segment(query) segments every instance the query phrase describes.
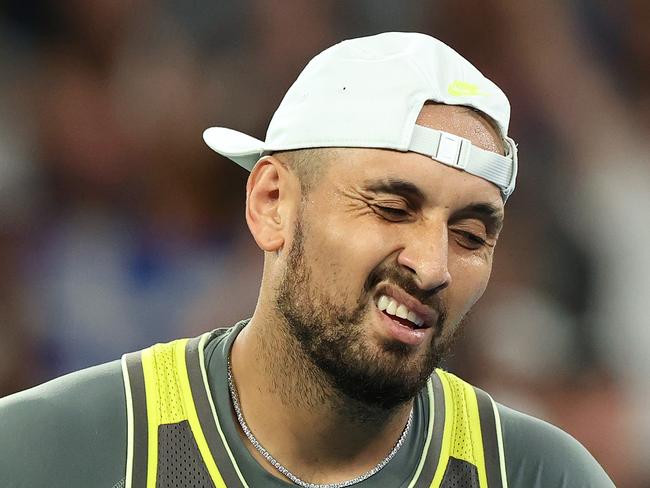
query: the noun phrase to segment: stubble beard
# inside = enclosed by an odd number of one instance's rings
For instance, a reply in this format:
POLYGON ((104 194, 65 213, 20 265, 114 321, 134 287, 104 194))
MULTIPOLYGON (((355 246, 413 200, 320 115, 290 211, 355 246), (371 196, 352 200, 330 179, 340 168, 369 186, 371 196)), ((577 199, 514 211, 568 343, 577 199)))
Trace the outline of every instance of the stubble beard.
MULTIPOLYGON (((304 366, 304 380, 324 383, 347 405, 353 404, 377 415, 388 414, 411 400, 424 388, 429 377, 440 364, 454 339, 432 340, 424 353, 417 354, 408 346, 395 341, 372 344, 366 329, 374 305, 372 293, 376 284, 386 279, 410 292, 416 292, 415 285, 405 279, 396 267, 379 266, 368 278, 355 306, 346 305, 344 298, 337 300, 338 295, 329 295, 315 283, 309 265, 309 258, 305 254, 303 229, 298 218, 292 246, 288 254, 285 271, 277 289, 276 306, 282 318, 291 342, 295 342, 300 349, 298 356, 304 357, 310 364, 304 366)), ((436 300, 439 313, 438 330, 448 326, 444 307, 436 300)), ((302 375, 303 371, 295 371, 295 375, 302 375)))

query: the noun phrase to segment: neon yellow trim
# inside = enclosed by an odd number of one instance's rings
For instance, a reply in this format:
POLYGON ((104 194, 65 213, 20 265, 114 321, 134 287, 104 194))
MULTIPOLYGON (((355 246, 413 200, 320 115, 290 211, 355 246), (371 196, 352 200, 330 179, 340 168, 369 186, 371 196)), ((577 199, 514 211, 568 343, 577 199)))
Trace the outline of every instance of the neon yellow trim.
POLYGON ((218 469, 211 452, 199 421, 192 395, 187 369, 185 357, 185 350, 188 340, 185 339, 174 344, 178 377, 178 383, 183 401, 185 412, 199 450, 216 488, 227 488, 227 487, 218 469))
POLYGON ((440 457, 434 476, 431 488, 439 487, 442 481, 451 451, 454 431, 453 425, 455 414, 454 410, 455 406, 452 400, 452 396, 446 375, 443 370, 436 370, 441 382, 443 388, 445 407, 445 413, 443 437, 441 442, 440 457))
POLYGON ((127 414, 127 452, 126 463, 125 488, 132 488, 133 459, 134 448, 133 445, 134 434, 133 411, 133 402, 131 389, 126 360, 126 355, 123 355, 121 359, 121 364, 125 390, 127 414))
POLYGON ((488 395, 493 407, 497 437, 499 455, 500 467, 502 483, 502 488, 506 488, 508 487, 504 447, 501 427, 500 416, 496 403, 488 393, 488 395))
POLYGON ((234 468, 244 488, 249 488, 249 487, 240 470, 221 427, 217 414, 216 409, 210 390, 205 364, 204 347, 210 335, 210 332, 203 334, 200 340, 198 349, 200 361, 200 365, 204 386, 204 392, 207 396, 215 423, 223 444, 230 458, 234 468))
POLYGON ((145 392, 147 407, 148 440, 147 479, 146 488, 156 488, 158 439, 158 430, 160 415, 160 407, 158 399, 158 388, 154 354, 152 347, 142 351, 141 355, 145 386, 145 392))
POLYGON ((156 382, 158 390, 159 425, 174 424, 181 422, 187 418, 179 386, 178 371, 177 365, 184 355, 178 356, 179 352, 176 346, 181 342, 186 343, 188 339, 183 339, 164 344, 157 344, 151 347, 155 364, 156 382))
POLYGON ((461 381, 463 386, 465 399, 467 407, 470 433, 473 457, 471 461, 477 468, 479 480, 479 487, 487 488, 487 475, 485 463, 484 452, 477 397, 474 388, 467 383, 455 377, 455 381, 461 381))
POLYGON ((418 480, 424 465, 429 450, 433 432, 433 428, 435 417, 435 413, 434 398, 432 380, 429 378, 427 382, 427 390, 429 401, 429 424, 427 428, 427 434, 423 451, 417 468, 415 474, 407 488, 413 488, 418 480))
POLYGON ((451 399, 454 405, 453 441, 450 456, 460 460, 463 460, 473 464, 473 458, 474 458, 467 404, 466 397, 466 392, 463 383, 450 373, 446 373, 446 378, 449 384, 452 397, 451 399))

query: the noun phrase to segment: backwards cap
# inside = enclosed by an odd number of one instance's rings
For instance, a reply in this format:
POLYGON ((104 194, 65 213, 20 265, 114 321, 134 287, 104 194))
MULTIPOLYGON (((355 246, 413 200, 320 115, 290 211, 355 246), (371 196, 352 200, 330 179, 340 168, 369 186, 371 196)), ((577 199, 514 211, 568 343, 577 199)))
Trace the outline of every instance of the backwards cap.
POLYGON ((441 41, 424 34, 391 32, 341 42, 325 50, 312 59, 289 89, 272 118, 264 142, 228 128, 215 127, 205 130, 203 137, 208 146, 250 171, 261 156, 277 151, 324 147, 346 147, 379 148, 415 152, 429 156, 439 162, 483 178, 499 187, 505 201, 514 189, 517 171, 517 156, 515 143, 507 135, 511 105, 502 90, 459 54, 441 41), (426 101, 472 107, 492 119, 505 143, 507 155, 501 155, 475 147, 468 139, 415 124, 418 115, 426 101))

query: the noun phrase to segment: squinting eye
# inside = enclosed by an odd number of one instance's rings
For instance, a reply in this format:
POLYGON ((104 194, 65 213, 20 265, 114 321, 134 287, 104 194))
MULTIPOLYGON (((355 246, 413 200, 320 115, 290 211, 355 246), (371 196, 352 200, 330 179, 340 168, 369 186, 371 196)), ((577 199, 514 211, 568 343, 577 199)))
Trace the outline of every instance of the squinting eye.
POLYGON ((458 242, 462 246, 468 249, 472 249, 473 250, 481 248, 487 244, 486 240, 470 232, 464 231, 455 231, 461 238, 458 242))
POLYGON ((402 209, 390 207, 380 206, 375 206, 376 211, 382 214, 382 216, 387 218, 390 220, 400 220, 408 217, 408 212, 402 209))

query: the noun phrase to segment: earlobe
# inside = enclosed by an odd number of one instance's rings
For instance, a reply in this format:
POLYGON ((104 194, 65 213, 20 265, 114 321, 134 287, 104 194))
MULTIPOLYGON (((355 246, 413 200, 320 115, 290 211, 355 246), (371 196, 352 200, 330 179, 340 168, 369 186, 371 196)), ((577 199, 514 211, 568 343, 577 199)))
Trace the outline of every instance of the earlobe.
POLYGON ((284 195, 286 183, 286 169, 282 163, 272 156, 267 156, 260 160, 253 169, 247 181, 246 220, 251 233, 257 244, 263 251, 274 252, 282 248, 285 241, 285 234, 286 220, 283 215, 282 199, 284 195))

